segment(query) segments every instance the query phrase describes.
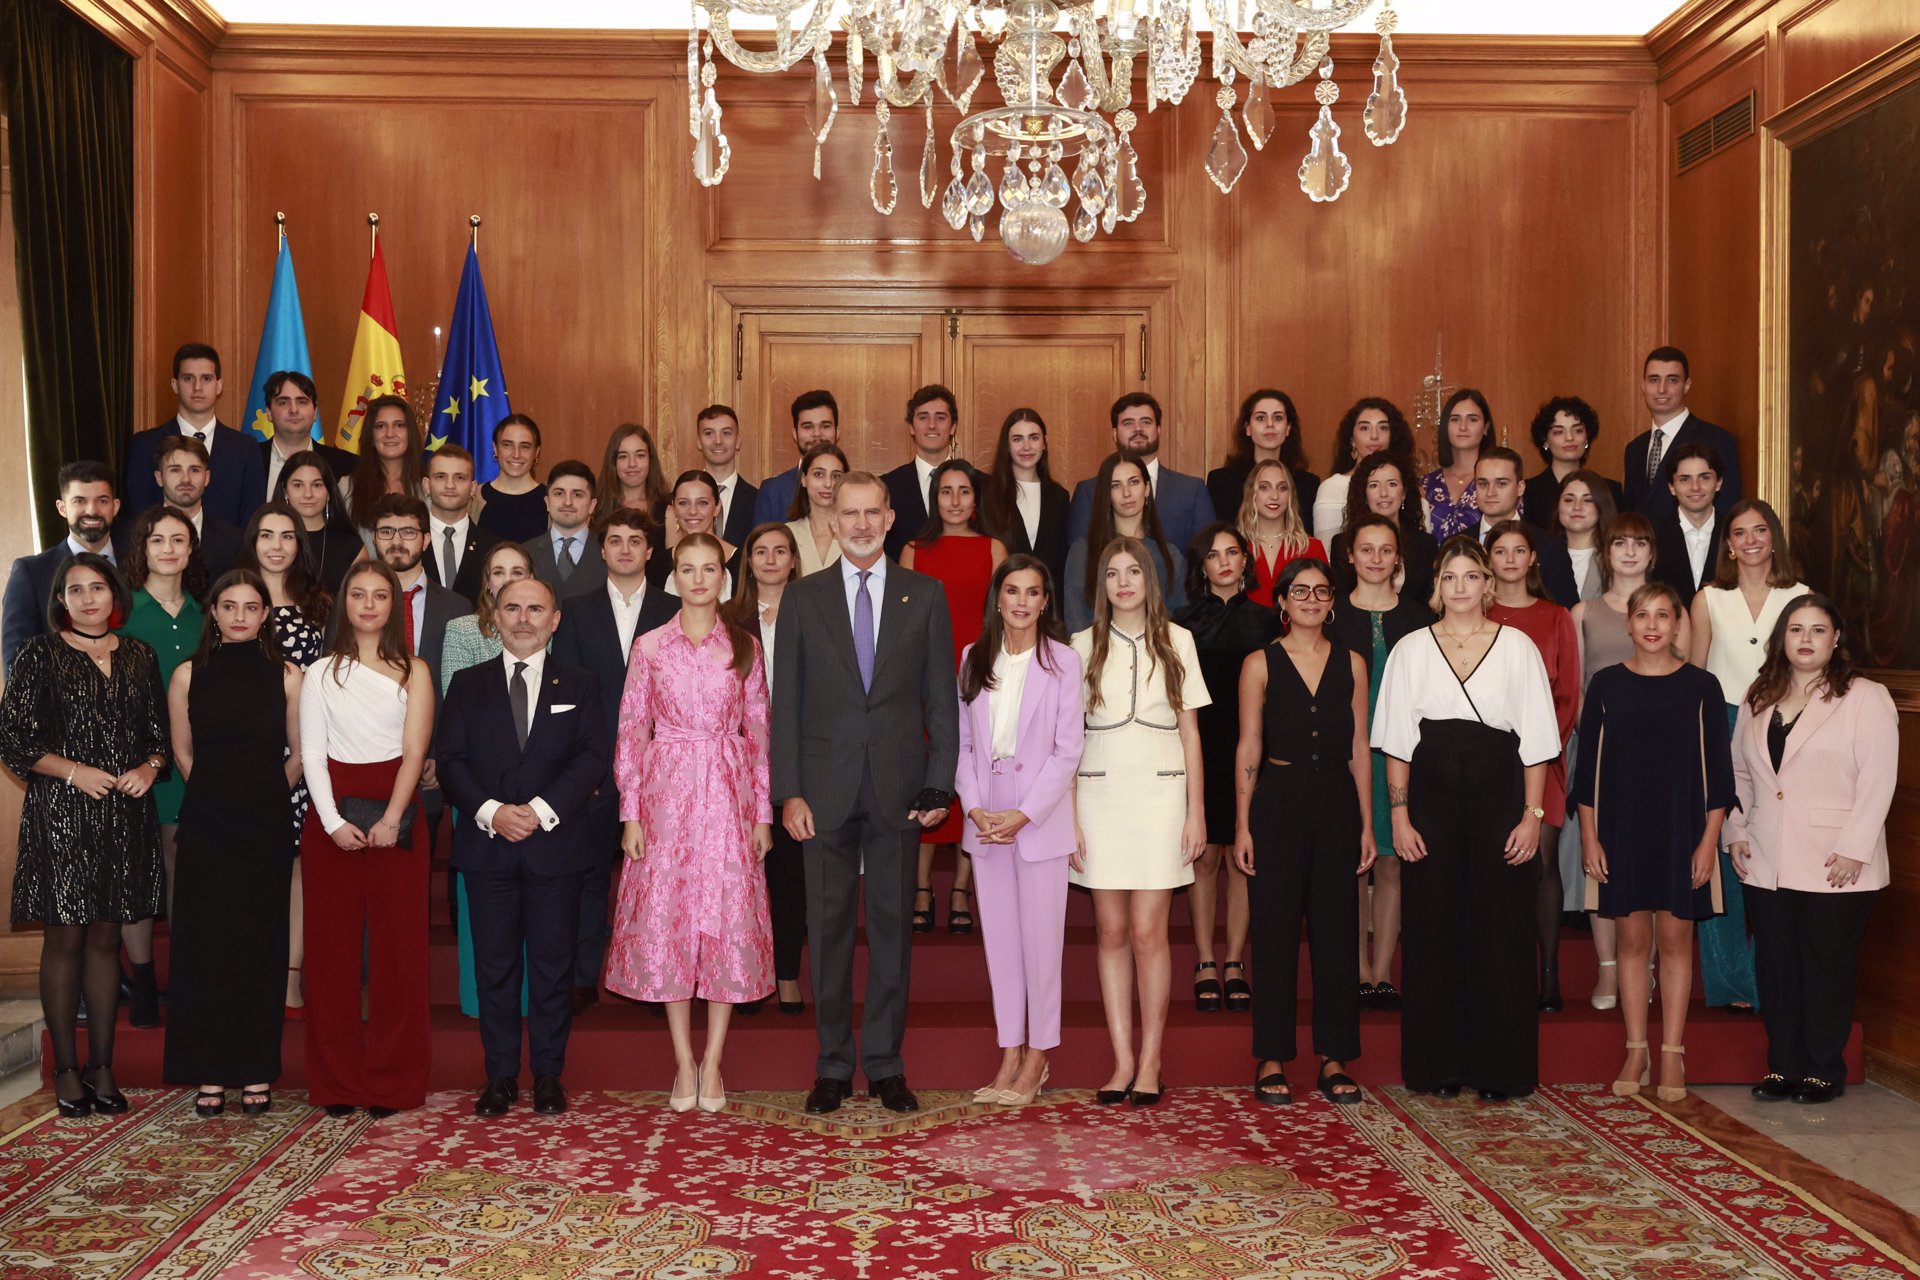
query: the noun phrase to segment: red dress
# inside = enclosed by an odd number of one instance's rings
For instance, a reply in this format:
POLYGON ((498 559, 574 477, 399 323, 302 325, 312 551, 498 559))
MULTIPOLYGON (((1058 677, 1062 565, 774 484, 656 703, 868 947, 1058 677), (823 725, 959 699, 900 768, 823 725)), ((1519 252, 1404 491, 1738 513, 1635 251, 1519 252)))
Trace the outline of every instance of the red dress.
POLYGON ((1557 827, 1565 825, 1568 788, 1564 746, 1574 727, 1582 676, 1576 633, 1569 610, 1552 601, 1538 599, 1521 609, 1495 603, 1489 615, 1494 622, 1516 628, 1533 640, 1548 671, 1563 752, 1547 764, 1547 779, 1541 805, 1547 812, 1542 824, 1557 827))
POLYGON ((1292 556, 1283 554, 1271 565, 1266 561, 1264 550, 1255 543, 1252 568, 1256 579, 1256 588, 1251 594, 1254 600, 1277 609, 1281 603, 1274 597, 1274 588, 1276 580, 1285 567, 1295 559, 1309 556, 1327 563, 1327 554, 1321 541, 1310 537, 1304 550, 1292 556))
MULTIPOLYGON (((914 570, 939 580, 943 586, 950 615, 956 671, 964 648, 977 640, 983 627, 984 610, 993 572, 991 538, 981 536, 944 536, 928 545, 914 544, 914 570)), ((957 804, 950 806, 948 817, 939 827, 922 832, 921 843, 959 843, 963 820, 957 804)))

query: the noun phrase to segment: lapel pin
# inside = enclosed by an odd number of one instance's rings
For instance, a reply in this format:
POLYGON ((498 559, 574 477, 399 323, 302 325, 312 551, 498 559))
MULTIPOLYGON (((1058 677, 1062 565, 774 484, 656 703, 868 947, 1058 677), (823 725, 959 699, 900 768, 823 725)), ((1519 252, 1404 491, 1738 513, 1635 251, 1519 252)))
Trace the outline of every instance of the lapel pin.
POLYGON ((903 595, 901 598, 901 603, 906 603, 910 602, 909 596, 903 595))

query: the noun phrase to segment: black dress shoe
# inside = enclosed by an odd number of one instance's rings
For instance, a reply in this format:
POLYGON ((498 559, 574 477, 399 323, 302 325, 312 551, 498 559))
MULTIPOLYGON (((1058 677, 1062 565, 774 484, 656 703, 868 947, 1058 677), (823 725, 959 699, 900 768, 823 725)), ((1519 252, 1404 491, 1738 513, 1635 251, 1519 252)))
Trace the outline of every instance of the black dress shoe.
POLYGON ((82 1076, 82 1082, 95 1113, 116 1115, 129 1113, 131 1107, 130 1101, 113 1085, 110 1067, 98 1066, 89 1066, 82 1076), (104 1077, 105 1087, 100 1087, 100 1082, 104 1077))
POLYGON ((1391 981, 1384 981, 1376 984, 1374 1009, 1382 1011, 1399 1011, 1403 1006, 1403 997, 1391 981))
POLYGON ((1797 1083, 1778 1073, 1769 1073, 1749 1089, 1752 1096, 1763 1101, 1779 1101, 1791 1098, 1797 1090, 1797 1083))
POLYGON ((566 1094, 558 1076, 536 1076, 533 1089, 533 1111, 540 1115, 558 1115, 566 1112, 568 1105, 566 1094))
POLYGON ((852 1092, 851 1082, 828 1077, 817 1077, 805 1100, 804 1109, 807 1114, 821 1115, 836 1112, 852 1092))
POLYGON ((506 1077, 494 1077, 489 1079, 473 1106, 474 1115, 484 1117, 496 1117, 505 1114, 518 1096, 517 1084, 514 1079, 506 1077))
POLYGON ((1792 1102, 1805 1104, 1823 1104, 1831 1101, 1844 1093, 1844 1084, 1810 1076, 1800 1082, 1792 1095, 1792 1102))
POLYGON ((572 1016, 577 1018, 597 1004, 599 1000, 598 989, 591 987, 574 987, 570 1003, 572 1016))
POLYGON ((917 1112, 920 1108, 917 1099, 907 1085, 903 1074, 869 1081, 869 1094, 878 1100, 888 1110, 899 1113, 917 1112))
POLYGON ((1509 1100, 1510 1095, 1501 1091, 1485 1089, 1479 1089, 1478 1094, 1481 1101, 1491 1103, 1503 1103, 1509 1100))
POLYGON ((1458 1082, 1447 1082, 1436 1086, 1430 1091, 1433 1097, 1444 1099, 1450 1099, 1457 1098, 1460 1094, 1463 1086, 1458 1082))
POLYGON ((1094 1098, 1097 1105, 1108 1106, 1118 1106, 1126 1103, 1132 1094, 1134 1081, 1130 1080, 1124 1088, 1117 1090, 1104 1089, 1096 1091, 1094 1098))
POLYGON ((1160 1088, 1150 1092, 1136 1089, 1129 1090, 1129 1103, 1136 1108, 1148 1108, 1157 1105, 1162 1099, 1166 1091, 1164 1084, 1160 1088))
POLYGON ((778 1009, 781 1014, 792 1016, 797 1016, 804 1013, 806 1008, 804 1001, 783 1001, 778 1001, 778 1009))
POLYGON ((328 1116, 334 1118, 342 1118, 352 1115, 357 1108, 351 1104, 327 1104, 324 1109, 328 1116))

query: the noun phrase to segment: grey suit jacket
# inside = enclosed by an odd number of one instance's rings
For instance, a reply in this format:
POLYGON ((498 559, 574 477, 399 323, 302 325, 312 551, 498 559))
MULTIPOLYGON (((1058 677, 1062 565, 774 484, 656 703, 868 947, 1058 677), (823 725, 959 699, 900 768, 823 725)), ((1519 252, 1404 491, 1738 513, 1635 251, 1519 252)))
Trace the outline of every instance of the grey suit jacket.
POLYGON ((917 825, 906 817, 917 795, 926 788, 954 791, 958 752, 958 707, 949 612, 939 581, 888 562, 870 691, 862 689, 842 575, 835 566, 790 584, 783 598, 776 640, 772 717, 771 790, 776 804, 793 797, 806 798, 821 832, 844 825, 858 804, 862 761, 870 772, 884 821, 904 829, 917 825))
POLYGON ((582 545, 578 563, 570 576, 563 581, 559 575, 551 538, 547 531, 522 544, 531 559, 534 576, 551 587, 561 599, 604 588, 606 580, 606 570, 597 541, 589 528, 582 530, 582 545))

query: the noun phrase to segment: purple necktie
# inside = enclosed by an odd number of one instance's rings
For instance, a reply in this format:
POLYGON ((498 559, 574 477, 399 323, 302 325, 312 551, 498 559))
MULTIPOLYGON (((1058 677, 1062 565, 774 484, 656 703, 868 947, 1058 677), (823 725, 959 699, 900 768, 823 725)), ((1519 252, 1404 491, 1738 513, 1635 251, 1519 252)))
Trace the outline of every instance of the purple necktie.
POLYGON ((855 601, 853 633, 856 658, 864 689, 870 691, 874 665, 875 647, 873 606, 867 585, 872 571, 858 571, 859 582, 855 601))

